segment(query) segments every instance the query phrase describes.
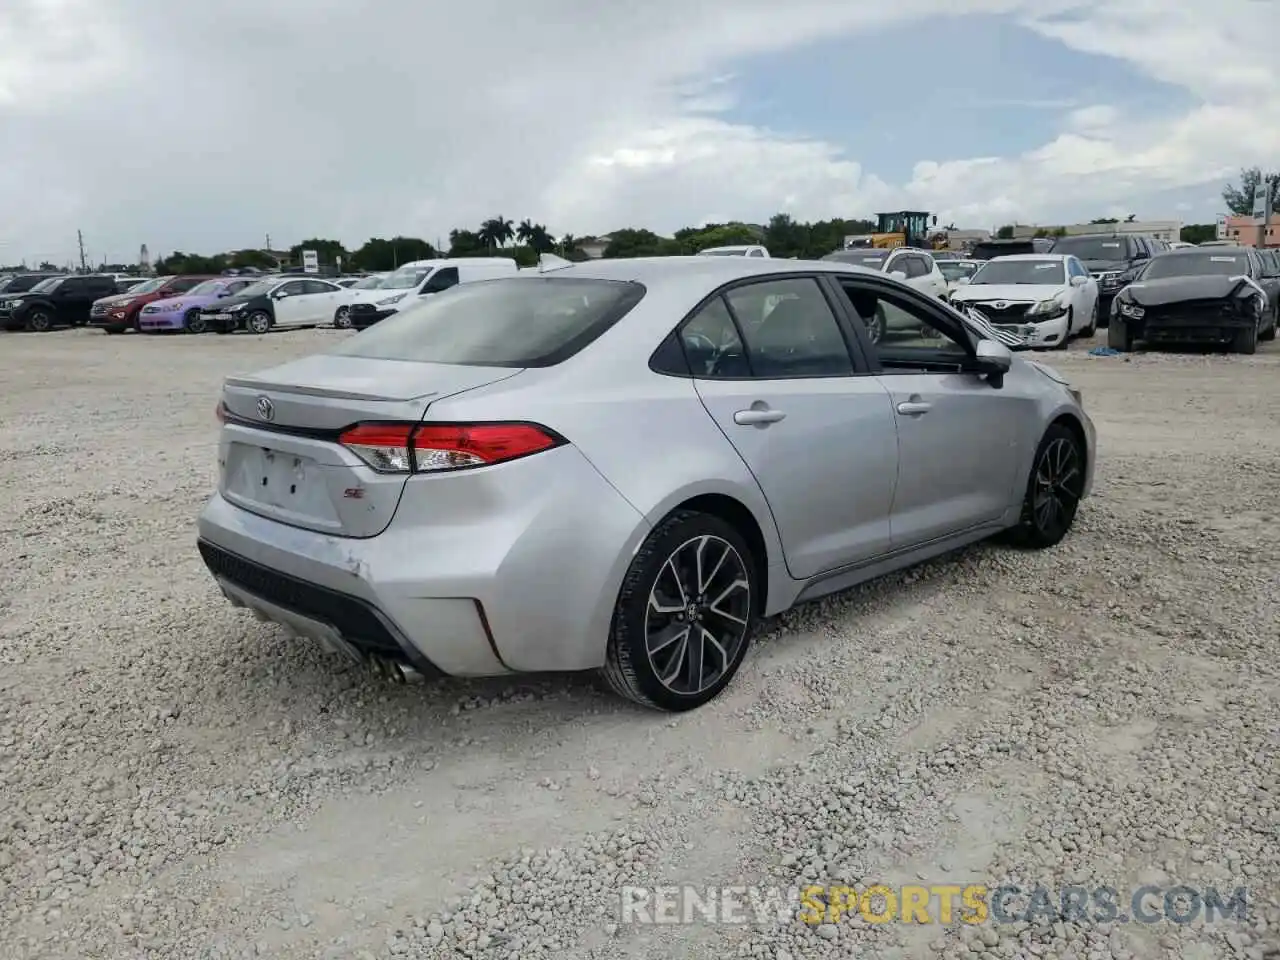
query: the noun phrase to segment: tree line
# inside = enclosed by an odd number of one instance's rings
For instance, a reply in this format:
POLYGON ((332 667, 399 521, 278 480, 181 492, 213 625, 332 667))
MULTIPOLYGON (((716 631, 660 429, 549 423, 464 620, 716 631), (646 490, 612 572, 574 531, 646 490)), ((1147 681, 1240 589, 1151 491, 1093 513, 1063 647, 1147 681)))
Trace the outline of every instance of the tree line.
MULTIPOLYGON (((294 244, 287 252, 287 265, 266 251, 251 249, 210 256, 177 251, 153 264, 159 273, 219 273, 228 269, 254 268, 268 271, 301 263, 303 251, 314 250, 321 265, 356 271, 386 272, 410 261, 440 257, 500 256, 513 258, 520 266, 535 266, 541 253, 552 253, 576 262, 589 258, 582 248, 584 239, 570 234, 555 236, 545 225, 526 219, 517 223, 503 216, 486 219, 475 229, 455 229, 449 232, 447 248, 438 250, 431 242, 415 237, 371 238, 358 248, 348 249, 341 241, 316 237, 294 244)), ((611 232, 602 256, 609 258, 688 255, 709 247, 745 244, 764 244, 775 257, 818 258, 842 247, 845 236, 873 232, 876 223, 863 219, 833 219, 811 222, 796 221, 791 215, 779 213, 762 226, 735 222, 683 228, 666 237, 644 228, 626 228, 611 232)))

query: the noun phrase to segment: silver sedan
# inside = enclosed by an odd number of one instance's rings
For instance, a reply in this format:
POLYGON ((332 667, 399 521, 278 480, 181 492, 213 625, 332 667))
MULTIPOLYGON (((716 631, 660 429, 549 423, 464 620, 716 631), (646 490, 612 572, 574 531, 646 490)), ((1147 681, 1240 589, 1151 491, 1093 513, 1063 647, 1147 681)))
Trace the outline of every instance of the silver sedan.
POLYGON ((691 709, 715 697, 739 670, 758 619, 997 534, 1027 547, 1050 548, 1064 538, 1092 484, 1096 433, 1077 392, 1050 368, 1012 354, 989 327, 881 273, 832 262, 694 257, 597 261, 454 287, 319 354, 224 383, 220 403, 219 485, 199 520, 199 549, 229 601, 350 656, 388 669, 460 676, 599 669, 619 694, 667 711, 691 709), (873 340, 866 329, 879 316, 901 335, 873 340))

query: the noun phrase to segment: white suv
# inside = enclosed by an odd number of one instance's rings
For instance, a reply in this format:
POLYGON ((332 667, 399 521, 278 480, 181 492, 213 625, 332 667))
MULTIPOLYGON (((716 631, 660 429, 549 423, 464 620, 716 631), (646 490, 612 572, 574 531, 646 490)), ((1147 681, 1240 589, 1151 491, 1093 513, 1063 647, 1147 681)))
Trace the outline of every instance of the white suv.
POLYGON ((918 248, 899 247, 892 249, 860 248, 839 250, 825 256, 822 260, 848 263, 889 274, 928 295, 944 300, 948 299, 948 282, 929 252, 918 248))

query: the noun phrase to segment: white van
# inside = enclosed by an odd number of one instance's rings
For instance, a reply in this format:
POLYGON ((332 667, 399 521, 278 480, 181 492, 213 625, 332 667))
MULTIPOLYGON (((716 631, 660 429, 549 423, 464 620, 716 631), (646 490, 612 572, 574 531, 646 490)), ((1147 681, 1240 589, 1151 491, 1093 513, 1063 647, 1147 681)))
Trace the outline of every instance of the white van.
POLYGON ((503 257, 447 258, 416 261, 405 264, 383 278, 381 284, 374 289, 354 290, 349 312, 351 326, 360 329, 375 323, 416 302, 419 297, 427 296, 458 284, 517 275, 518 267, 514 259, 503 257))

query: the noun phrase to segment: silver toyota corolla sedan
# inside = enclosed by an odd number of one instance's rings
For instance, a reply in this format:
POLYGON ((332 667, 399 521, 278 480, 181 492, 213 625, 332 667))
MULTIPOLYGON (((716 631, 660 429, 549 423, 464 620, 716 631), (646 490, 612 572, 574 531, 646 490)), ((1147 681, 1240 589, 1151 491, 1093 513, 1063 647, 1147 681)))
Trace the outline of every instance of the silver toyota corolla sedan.
POLYGON ((599 669, 621 695, 668 711, 691 709, 715 697, 738 671, 757 619, 996 534, 1030 547, 1051 547, 1065 536, 1092 484, 1096 434, 1078 393, 1053 369, 1011 354, 994 329, 880 273, 831 262, 694 257, 599 261, 453 287, 319 354, 225 382, 220 402, 219 486, 199 519, 199 551, 230 602, 357 659, 459 677, 599 669), (874 343, 864 321, 889 317, 874 343))

